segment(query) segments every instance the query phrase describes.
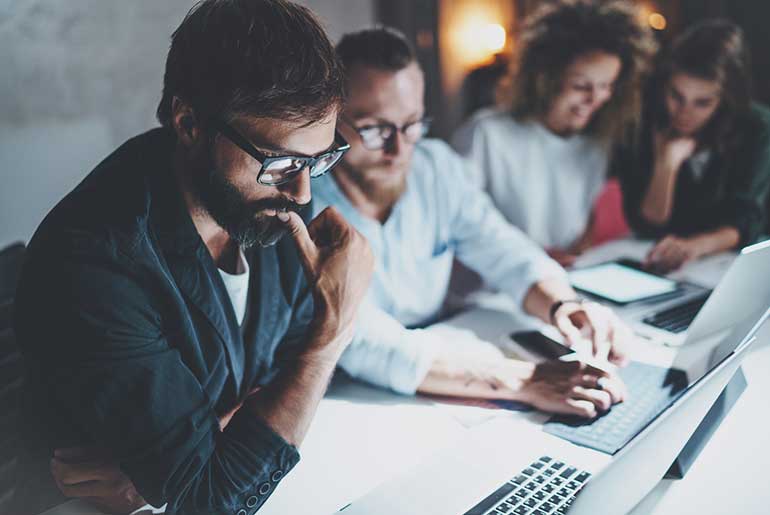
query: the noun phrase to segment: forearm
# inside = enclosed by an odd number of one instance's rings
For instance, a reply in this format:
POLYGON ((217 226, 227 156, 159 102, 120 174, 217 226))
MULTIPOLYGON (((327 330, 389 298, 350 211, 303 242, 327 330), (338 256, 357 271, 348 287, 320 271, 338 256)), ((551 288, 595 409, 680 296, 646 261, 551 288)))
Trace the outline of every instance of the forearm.
POLYGON ((527 378, 532 376, 534 369, 534 364, 521 361, 503 359, 492 361, 475 361, 459 357, 443 356, 436 359, 428 374, 418 388, 419 393, 470 398, 487 399, 520 400, 522 388, 527 378), (501 377, 507 378, 502 381, 501 377))
POLYGON ((592 246, 593 230, 596 218, 595 215, 595 211, 592 211, 587 224, 581 236, 576 240, 572 244, 567 250, 571 253, 576 254, 580 254, 592 246))
POLYGON ((566 300, 578 298, 577 294, 574 290, 565 280, 553 278, 540 281, 532 285, 525 297, 523 306, 525 311, 529 314, 538 318, 547 323, 551 324, 550 311, 554 303, 560 300, 566 300))
POLYGON ((668 222, 671 216, 673 208, 673 201, 677 176, 677 170, 669 168, 671 166, 661 163, 656 163, 654 170, 652 179, 642 200, 640 208, 640 213, 643 219, 650 223, 658 225, 663 225, 668 222))
POLYGON ((692 237, 691 241, 696 245, 698 257, 705 256, 733 249, 740 243, 740 233, 736 228, 729 226, 725 226, 715 230, 692 237))
POLYGON ((287 442, 298 447, 304 439, 319 403, 326 391, 345 342, 328 342, 329 338, 318 332, 310 335, 307 348, 320 350, 307 351, 285 365, 276 379, 256 395, 251 397, 244 403, 244 407, 260 419, 287 442))

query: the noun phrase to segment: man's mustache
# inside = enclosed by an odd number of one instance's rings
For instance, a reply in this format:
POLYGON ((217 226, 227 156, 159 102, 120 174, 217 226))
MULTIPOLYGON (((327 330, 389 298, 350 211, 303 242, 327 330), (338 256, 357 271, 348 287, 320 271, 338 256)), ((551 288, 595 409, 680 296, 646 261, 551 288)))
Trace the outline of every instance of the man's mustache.
POLYGON ((309 206, 309 203, 301 204, 286 198, 269 198, 257 200, 248 206, 252 213, 256 214, 263 210, 289 211, 293 211, 297 213, 300 213, 309 206))

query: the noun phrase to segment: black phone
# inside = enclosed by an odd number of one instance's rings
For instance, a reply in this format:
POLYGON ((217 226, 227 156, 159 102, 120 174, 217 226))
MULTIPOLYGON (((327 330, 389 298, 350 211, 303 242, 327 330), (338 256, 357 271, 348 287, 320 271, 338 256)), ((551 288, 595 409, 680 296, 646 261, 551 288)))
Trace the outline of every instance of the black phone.
POLYGON ((575 352, 568 347, 550 338, 539 331, 523 331, 510 334, 510 338, 530 352, 540 355, 548 359, 557 359, 565 355, 575 352))

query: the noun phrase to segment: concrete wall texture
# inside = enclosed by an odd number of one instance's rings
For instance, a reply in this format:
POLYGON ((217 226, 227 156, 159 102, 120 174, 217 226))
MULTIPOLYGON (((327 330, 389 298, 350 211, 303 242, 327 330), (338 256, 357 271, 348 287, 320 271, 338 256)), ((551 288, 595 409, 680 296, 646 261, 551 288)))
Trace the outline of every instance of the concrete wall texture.
MULTIPOLYGON (((192 0, 0 0, 0 248, 16 240, 28 241, 45 214, 100 161, 125 140, 156 125, 154 112, 161 94, 162 76, 170 36, 192 4, 192 0)), ((326 26, 335 42, 343 32, 372 24, 374 20, 374 0, 305 0, 300 2, 315 10, 326 26)))

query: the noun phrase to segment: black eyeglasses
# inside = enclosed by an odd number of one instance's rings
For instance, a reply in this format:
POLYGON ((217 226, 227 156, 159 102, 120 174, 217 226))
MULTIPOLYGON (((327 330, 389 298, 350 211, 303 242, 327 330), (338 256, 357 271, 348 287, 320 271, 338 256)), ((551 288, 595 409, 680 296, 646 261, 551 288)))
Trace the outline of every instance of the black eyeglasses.
POLYGON ((301 171, 308 167, 311 178, 316 178, 325 174, 337 164, 350 146, 338 131, 335 131, 335 141, 337 148, 322 153, 316 156, 268 156, 259 150, 236 130, 221 120, 215 123, 218 131, 235 145, 260 163, 262 167, 256 180, 261 184, 275 186, 287 183, 296 178, 301 171))
POLYGON ((382 123, 362 126, 358 126, 341 116, 342 121, 356 131, 360 137, 364 147, 369 150, 381 150, 387 143, 397 132, 401 132, 408 143, 415 143, 424 137, 428 132, 430 128, 431 118, 426 117, 416 121, 405 124, 400 127, 392 123, 382 123))

